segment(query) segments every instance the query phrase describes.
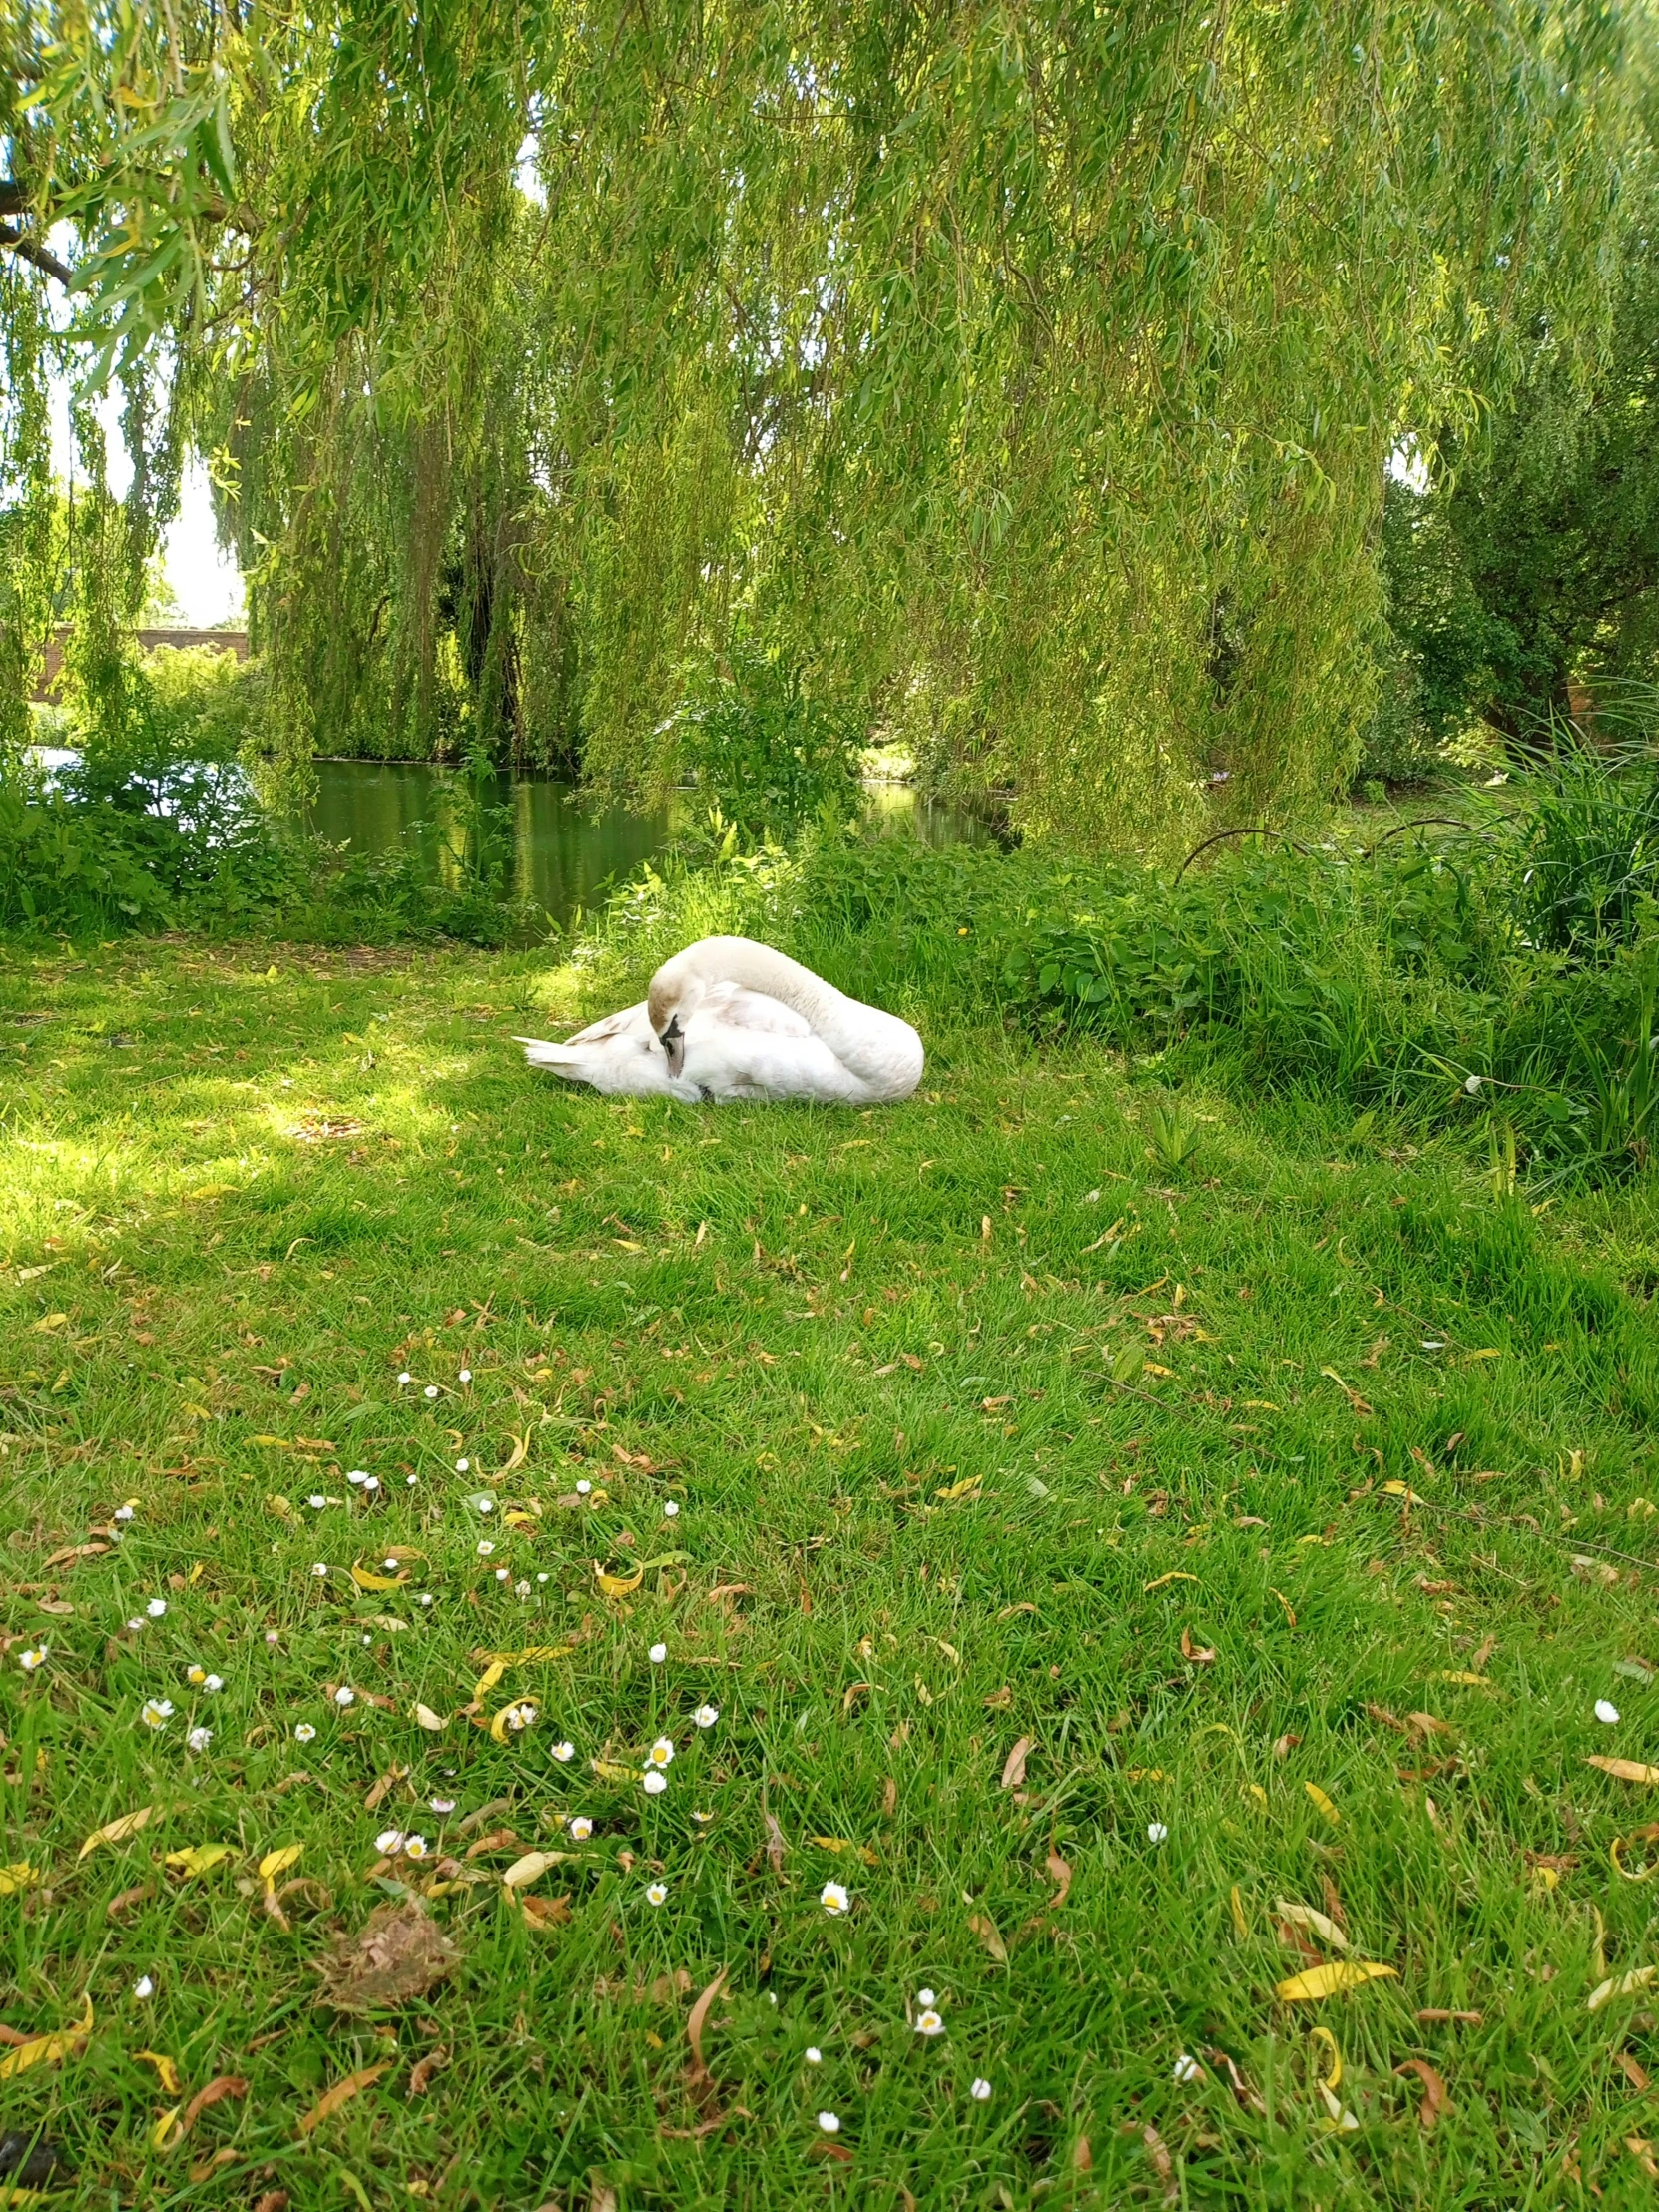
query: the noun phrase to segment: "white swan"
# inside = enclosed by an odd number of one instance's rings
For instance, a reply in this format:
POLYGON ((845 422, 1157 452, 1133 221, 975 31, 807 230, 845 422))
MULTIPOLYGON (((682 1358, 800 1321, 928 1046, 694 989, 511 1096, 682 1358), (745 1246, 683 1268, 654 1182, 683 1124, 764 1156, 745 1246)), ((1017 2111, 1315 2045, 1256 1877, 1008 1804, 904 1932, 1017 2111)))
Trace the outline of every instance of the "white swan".
POLYGON ((898 1018, 849 998, 798 963, 764 944, 740 937, 710 937, 693 944, 663 964, 652 978, 649 1000, 592 1025, 562 1045, 519 1037, 529 1062, 610 1095, 664 1095, 686 1100, 795 1099, 861 1105, 899 1100, 912 1094, 921 1076, 925 1053, 915 1029, 898 1018))

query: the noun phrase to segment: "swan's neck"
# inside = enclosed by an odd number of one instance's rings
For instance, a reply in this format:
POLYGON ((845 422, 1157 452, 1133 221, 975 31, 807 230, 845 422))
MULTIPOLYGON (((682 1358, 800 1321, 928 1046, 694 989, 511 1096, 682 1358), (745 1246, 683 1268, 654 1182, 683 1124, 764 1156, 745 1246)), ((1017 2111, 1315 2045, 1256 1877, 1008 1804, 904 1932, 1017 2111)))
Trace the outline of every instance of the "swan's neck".
POLYGON ((658 980, 671 975, 677 987, 694 976, 705 982, 729 981, 775 998, 802 1015, 825 1044, 854 1074, 867 1081, 879 1082, 892 1048, 893 1017, 847 997, 801 964, 765 944, 735 935, 706 938, 667 963, 658 980))

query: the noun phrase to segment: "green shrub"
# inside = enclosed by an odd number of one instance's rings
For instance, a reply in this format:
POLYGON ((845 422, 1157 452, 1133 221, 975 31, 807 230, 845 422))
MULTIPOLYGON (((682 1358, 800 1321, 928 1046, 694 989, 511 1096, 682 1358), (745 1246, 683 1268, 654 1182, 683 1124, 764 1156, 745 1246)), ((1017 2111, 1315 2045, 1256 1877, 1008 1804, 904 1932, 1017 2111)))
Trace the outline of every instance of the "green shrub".
POLYGON ((259 736, 264 698, 263 676, 258 661, 240 662, 233 653, 206 647, 180 648, 161 646, 143 655, 137 705, 150 749, 175 760, 232 761, 259 736))
POLYGON ((712 674, 677 718, 681 766, 732 821, 749 830, 792 830, 824 811, 850 812, 855 795, 857 755, 865 734, 848 715, 814 696, 798 663, 741 640, 732 647, 726 667, 712 674))

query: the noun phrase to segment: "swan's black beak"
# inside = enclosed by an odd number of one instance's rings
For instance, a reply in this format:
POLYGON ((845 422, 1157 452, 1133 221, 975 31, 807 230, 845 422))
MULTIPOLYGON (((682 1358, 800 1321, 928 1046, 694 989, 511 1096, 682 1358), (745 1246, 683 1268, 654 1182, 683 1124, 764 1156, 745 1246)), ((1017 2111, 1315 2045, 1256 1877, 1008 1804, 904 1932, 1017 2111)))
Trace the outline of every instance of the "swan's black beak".
POLYGON ((676 1012, 659 1038, 666 1052, 670 1075, 678 1078, 683 1070, 685 1051, 684 1035, 676 1012))

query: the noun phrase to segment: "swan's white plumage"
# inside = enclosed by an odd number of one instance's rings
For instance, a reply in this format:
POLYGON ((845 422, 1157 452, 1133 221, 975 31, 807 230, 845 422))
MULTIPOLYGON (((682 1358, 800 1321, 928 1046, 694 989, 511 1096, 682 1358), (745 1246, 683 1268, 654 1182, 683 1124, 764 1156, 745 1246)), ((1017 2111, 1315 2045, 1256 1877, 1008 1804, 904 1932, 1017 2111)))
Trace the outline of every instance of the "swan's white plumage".
POLYGON ((609 1095, 661 1095, 686 1100, 798 1099, 860 1105, 908 1096, 920 1078, 925 1055, 911 1025, 847 997, 773 949, 739 938, 713 938, 687 948, 657 972, 649 1000, 595 1023, 562 1045, 521 1038, 529 1062, 609 1095), (672 1026, 676 1066, 660 1035, 672 1026))

